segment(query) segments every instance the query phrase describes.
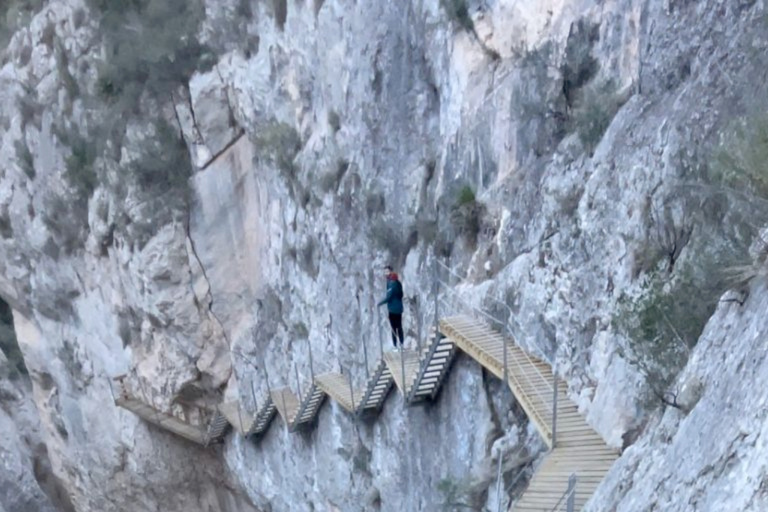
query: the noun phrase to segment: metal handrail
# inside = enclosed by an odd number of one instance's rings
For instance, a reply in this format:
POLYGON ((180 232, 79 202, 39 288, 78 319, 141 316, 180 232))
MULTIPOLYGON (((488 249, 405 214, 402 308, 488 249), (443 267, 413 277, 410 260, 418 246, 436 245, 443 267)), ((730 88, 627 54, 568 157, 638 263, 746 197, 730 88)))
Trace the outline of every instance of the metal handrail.
MULTIPOLYGON (((512 336, 516 339, 509 324, 511 319, 515 316, 508 304, 500 299, 492 296, 486 296, 485 298, 490 300, 504 308, 508 313, 508 320, 505 325, 512 336)), ((545 350, 534 340, 533 344, 540 357, 552 366, 553 366, 553 362, 547 355, 545 350)), ((467 277, 461 275, 450 267, 438 259, 438 265, 460 280, 463 280, 467 277)), ((503 323, 493 317, 494 322, 499 324, 503 323)), ((440 282, 452 288, 450 284, 443 281, 440 282)))
MULTIPOLYGON (((483 317, 490 323, 500 325, 514 340, 514 335, 509 329, 507 324, 501 322, 488 313, 470 303, 455 294, 452 297, 459 302, 462 306, 470 311, 483 317)), ((553 385, 539 370, 524 350, 520 350, 531 364, 537 375, 547 387, 549 391, 553 391, 553 385)), ((520 369, 523 369, 519 362, 515 361, 520 369)), ((439 281, 446 286, 451 286, 443 281, 439 281)), ((446 302, 444 302, 446 306, 451 306, 446 302)), ((548 401, 543 399, 544 403, 548 403, 548 401)))
MULTIPOLYGON (((448 288, 454 288, 453 299, 458 301, 460 305, 474 313, 483 317, 492 324, 501 325, 502 331, 506 331, 512 339, 516 339, 508 321, 503 323, 485 311, 471 304, 460 296, 459 292, 448 282, 443 281, 436 276, 438 283, 448 288)), ((539 370, 534 362, 525 350, 521 350, 523 355, 534 370, 536 375, 548 390, 553 398, 552 407, 552 441, 554 446, 554 438, 557 404, 557 396, 555 384, 550 382, 539 370)), ((530 385, 543 405, 549 404, 548 396, 542 395, 538 385, 537 387, 525 371, 520 362, 514 359, 516 365, 523 380, 530 385)), ((438 265, 459 279, 464 279, 457 272, 438 260, 438 265)), ((513 317, 513 313, 507 304, 491 296, 490 299, 499 304, 507 310, 509 314, 508 319, 513 317)), ((505 342, 504 355, 504 367, 505 377, 508 378, 507 367, 507 349, 505 342)), ((541 351, 540 347, 536 347, 541 351)), ((446 303, 446 306, 451 306, 446 303)), ((548 363, 552 364, 549 360, 548 363)))

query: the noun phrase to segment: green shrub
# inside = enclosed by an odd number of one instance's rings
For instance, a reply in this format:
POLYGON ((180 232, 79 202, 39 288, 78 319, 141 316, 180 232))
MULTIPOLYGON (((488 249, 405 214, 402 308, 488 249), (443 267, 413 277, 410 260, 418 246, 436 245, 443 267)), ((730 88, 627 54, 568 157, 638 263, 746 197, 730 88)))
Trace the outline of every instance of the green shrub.
POLYGON ((200 25, 206 14, 202 0, 87 0, 88 5, 93 12, 100 14, 100 27, 105 39, 106 57, 100 66, 97 88, 102 97, 120 105, 120 110, 131 111, 139 99, 145 92, 156 98, 165 98, 178 86, 185 85, 196 70, 212 64, 212 54, 208 48, 200 44, 197 38, 200 25))
POLYGON ((615 84, 611 81, 598 84, 593 83, 580 92, 576 101, 576 107, 571 122, 577 133, 582 144, 587 152, 591 155, 601 140, 620 107, 620 101, 615 84))
POLYGON ((6 47, 14 33, 21 27, 29 23, 33 15, 40 11, 46 3, 46 0, 6 0, 0 4, 0 51, 6 47))
POLYGON ((334 192, 338 192, 339 187, 344 176, 348 170, 350 163, 346 160, 342 159, 339 160, 334 168, 324 173, 320 178, 320 188, 325 193, 334 192))
POLYGON ((328 122, 331 127, 335 133, 339 131, 341 127, 341 122, 339 114, 334 110, 330 110, 328 113, 328 122))
POLYGON ((249 21, 254 18, 254 13, 253 9, 251 5, 251 0, 239 0, 237 5, 235 14, 239 18, 245 19, 249 21))
POLYGON ((255 144, 260 155, 272 161, 283 174, 289 182, 295 181, 297 172, 294 161, 301 148, 301 141, 298 132, 291 126, 285 123, 274 121, 259 130, 255 137, 255 144))
POLYGON ((174 196, 187 200, 191 191, 189 182, 192 172, 192 165, 186 145, 180 133, 164 120, 157 120, 154 126, 154 135, 142 147, 141 157, 127 167, 131 176, 141 191, 150 196, 156 196, 173 192, 174 196))
POLYGON ((7 239, 11 239, 14 234, 10 217, 9 213, 6 211, 0 210, 0 237, 7 239))
POLYGON ((38 100, 37 96, 37 92, 35 88, 23 83, 24 93, 17 95, 16 101, 21 117, 22 130, 26 129, 28 124, 33 123, 39 129, 41 128, 42 116, 44 108, 38 100))
POLYGON ((14 378, 21 374, 26 375, 28 372, 16 337, 11 310, 7 303, 0 299, 0 349, 8 360, 10 367, 10 376, 14 378))
POLYGON ((465 186, 460 189, 452 206, 450 212, 450 217, 451 223, 458 233, 464 237, 472 246, 476 245, 478 236, 481 228, 481 222, 484 211, 484 206, 476 200, 474 192, 470 186, 465 186))
POLYGON ((465 185, 459 192, 457 197, 456 206, 459 207, 466 205, 475 203, 476 199, 475 194, 471 187, 465 185))
POLYGON ((724 243, 718 250, 718 239, 709 237, 696 241, 697 246, 689 250, 689 258, 675 266, 675 272, 671 277, 666 270, 653 271, 642 294, 632 301, 622 296, 612 324, 628 336, 630 343, 628 356, 643 370, 650 383, 658 392, 662 392, 685 363, 690 349, 695 346, 707 322, 715 310, 721 296, 728 287, 728 277, 725 270, 731 262, 741 260, 743 250, 724 243))
POLYGON ((281 31, 284 30, 285 24, 287 20, 287 0, 272 0, 273 8, 274 12, 275 22, 278 27, 281 31))
POLYGON ((474 32, 474 24, 468 10, 467 0, 441 0, 440 4, 450 20, 469 32, 474 32))
POLYGON ((71 254, 82 247, 87 237, 88 219, 87 201, 83 199, 73 200, 66 200, 56 194, 46 198, 42 218, 43 222, 55 239, 56 254, 51 257, 57 257, 59 250, 66 254, 71 254))
POLYGON ((768 199, 768 168, 766 164, 768 160, 768 115, 761 114, 755 116, 738 119, 725 130, 721 141, 714 153, 713 159, 710 166, 710 180, 727 187, 751 194, 763 199, 768 199))
POLYGON ((293 325, 293 332, 296 338, 301 339, 307 339, 309 335, 309 330, 304 322, 299 322, 293 325))
POLYGON ((21 168, 27 177, 32 181, 36 175, 33 156, 25 140, 19 140, 21 141, 16 141, 14 145, 17 159, 21 168))
POLYGON ((94 165, 96 157, 96 148, 94 144, 73 131, 68 137, 71 153, 65 160, 66 168, 64 176, 69 184, 76 192, 80 200, 85 201, 89 198, 98 184, 98 177, 94 165))
POLYGON ((580 92, 596 75, 600 68, 599 63, 592 55, 593 46, 599 39, 599 24, 590 23, 584 19, 580 19, 572 27, 566 43, 565 55, 560 70, 563 82, 562 91, 568 108, 574 106, 580 92))
POLYGON ((69 59, 66 50, 60 41, 56 41, 55 48, 55 53, 59 78, 62 83, 70 101, 79 97, 80 93, 79 85, 69 69, 69 59))

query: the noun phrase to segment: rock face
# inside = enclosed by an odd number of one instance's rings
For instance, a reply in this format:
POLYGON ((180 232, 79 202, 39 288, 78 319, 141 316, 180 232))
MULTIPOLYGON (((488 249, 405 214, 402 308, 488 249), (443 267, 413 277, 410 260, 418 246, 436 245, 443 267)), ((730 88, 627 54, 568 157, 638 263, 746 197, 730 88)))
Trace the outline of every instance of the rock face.
MULTIPOLYGON (((553 358, 585 415, 612 446, 630 446, 590 505, 592 510, 761 509, 761 402, 759 339, 765 290, 756 283, 745 305, 721 305, 696 340, 727 286, 715 281, 715 269, 744 262, 765 208, 741 197, 760 190, 733 190, 714 178, 717 142, 746 114, 764 110, 766 54, 763 2, 529 0, 373 2, 206 1, 199 39, 218 51, 215 64, 194 74, 185 88, 169 91, 167 104, 138 103, 140 114, 161 116, 183 136, 192 167, 189 209, 171 216, 163 204, 179 197, 148 201, 130 184, 114 185, 136 160, 135 148, 162 140, 160 132, 136 120, 124 127, 130 144, 92 156, 69 131, 85 133, 97 122, 103 42, 97 17, 82 0, 51 0, 8 44, 0 74, 0 296, 14 308, 15 327, 33 383, 33 397, 52 472, 77 511, 428 510, 457 506, 496 508, 495 459, 504 457, 506 501, 521 489, 516 478, 543 449, 508 392, 469 360, 459 359, 436 404, 410 410, 391 397, 376 422, 355 422, 335 405, 323 407, 314 430, 297 436, 281 430, 279 420, 257 445, 231 434, 218 449, 198 449, 112 406, 109 379, 125 373, 160 409, 238 399, 248 410, 271 389, 309 378, 311 348, 315 371, 345 369, 358 383, 364 377, 365 352, 377 353, 380 337, 376 304, 383 294, 382 265, 396 265, 405 286, 407 342, 425 338, 432 320, 433 269, 437 258, 454 271, 440 270, 443 293, 506 320, 522 346, 553 358), (104 170, 91 193, 80 196, 71 174, 88 166, 104 170), (679 388, 678 405, 660 412, 656 395, 679 388)), ((20 479, 5 510, 53 506, 28 472, 35 449, 25 449, 23 420, 9 414, 3 439, 20 479)))
POLYGON ((700 396, 693 408, 686 402, 682 409, 670 407, 656 415, 650 423, 649 433, 626 451, 593 500, 592 510, 708 510, 729 509, 750 511, 764 510, 768 504, 764 486, 765 464, 762 449, 762 438, 765 433, 765 357, 761 348, 766 328, 762 316, 768 297, 764 283, 754 287, 748 301, 742 306, 732 302, 723 304, 710 321, 686 368, 677 381, 682 394, 689 385, 701 386, 700 396))
MULTIPOLYGON (((3 470, 0 476, 0 490, 2 494, 0 508, 3 512, 20 510, 34 512, 73 511, 66 492, 52 473, 45 444, 41 438, 40 427, 35 407, 31 399, 31 393, 28 385, 22 381, 11 382, 6 379, 0 386, 0 458, 3 470)), ((4 362, 0 356, 0 365, 4 362)))

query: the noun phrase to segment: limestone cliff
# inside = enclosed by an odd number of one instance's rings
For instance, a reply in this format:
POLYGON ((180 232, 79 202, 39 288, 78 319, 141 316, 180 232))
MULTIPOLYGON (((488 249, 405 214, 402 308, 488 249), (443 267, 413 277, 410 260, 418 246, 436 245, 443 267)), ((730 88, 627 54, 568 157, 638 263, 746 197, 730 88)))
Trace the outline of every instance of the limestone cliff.
MULTIPOLYGON (((52 474, 76 511, 438 510, 460 505, 496 509, 494 461, 504 456, 505 503, 518 494, 542 445, 507 390, 470 360, 459 359, 435 405, 407 410, 392 396, 376 422, 357 422, 333 405, 323 407, 314 431, 290 435, 275 424, 258 445, 231 434, 220 447, 198 449, 113 406, 109 379, 126 373, 160 407, 237 400, 249 409, 267 390, 309 375, 309 348, 316 368, 348 370, 357 381, 364 376, 363 340, 372 351, 378 346, 376 302, 384 292, 380 269, 388 262, 399 269, 406 291, 406 334, 410 345, 427 335, 435 258, 456 270, 450 291, 498 316, 508 316, 520 345, 554 359, 581 411, 612 446, 628 448, 589 506, 590 510, 761 510, 762 429, 759 336, 764 330, 763 246, 759 243, 768 189, 760 169, 765 122, 766 16, 763 0, 688 2, 681 0, 426 0, 352 3, 333 0, 138 1, 139 10, 99 0, 52 0, 35 4, 28 19, 10 10, 14 28, 0 70, 0 297, 11 306, 52 474), (676 394, 686 410, 662 404, 676 394)), ((29 510, 51 510, 34 477, 25 469, 23 498, 29 510)), ((18 444, 20 462, 34 456, 5 429, 2 448, 18 444)), ((31 427, 9 414, 20 440, 31 427)), ((18 409, 17 399, 2 396, 3 409, 18 409)), ((0 502, 10 512, 22 502, 0 502)))

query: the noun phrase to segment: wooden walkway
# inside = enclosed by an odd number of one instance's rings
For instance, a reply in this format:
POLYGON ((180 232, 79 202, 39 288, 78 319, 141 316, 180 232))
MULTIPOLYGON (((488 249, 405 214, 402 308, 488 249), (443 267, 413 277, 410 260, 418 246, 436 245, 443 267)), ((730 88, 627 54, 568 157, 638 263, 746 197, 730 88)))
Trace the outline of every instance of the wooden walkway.
POLYGON ((186 439, 201 445, 206 446, 222 438, 229 426, 228 420, 224 416, 212 411, 210 421, 206 424, 195 425, 169 414, 160 411, 142 401, 123 393, 115 399, 115 404, 122 408, 128 410, 150 423, 186 439))
POLYGON ((272 390, 259 409, 250 414, 242 410, 237 403, 220 404, 205 427, 195 427, 173 416, 161 413, 143 402, 122 396, 116 401, 117 405, 132 411, 147 421, 195 442, 204 445, 221 438, 229 424, 243 436, 258 436, 266 432, 273 418, 279 414, 290 432, 313 425, 326 396, 330 397, 344 409, 354 415, 375 414, 381 409, 392 387, 396 386, 408 405, 436 398, 459 349, 497 377, 505 379, 517 400, 551 449, 536 471, 527 489, 510 510, 548 512, 555 508, 567 490, 569 477, 576 474, 575 509, 580 510, 595 490, 618 456, 617 450, 608 447, 597 433, 589 426, 568 397, 563 383, 558 384, 555 394, 555 379, 549 364, 530 355, 500 333, 467 315, 441 318, 438 332, 433 332, 426 346, 420 351, 410 350, 385 352, 368 374, 363 386, 357 389, 346 375, 331 372, 312 377, 307 391, 296 394, 288 387, 272 390), (557 417, 553 433, 553 415, 555 401, 557 405, 557 417))

